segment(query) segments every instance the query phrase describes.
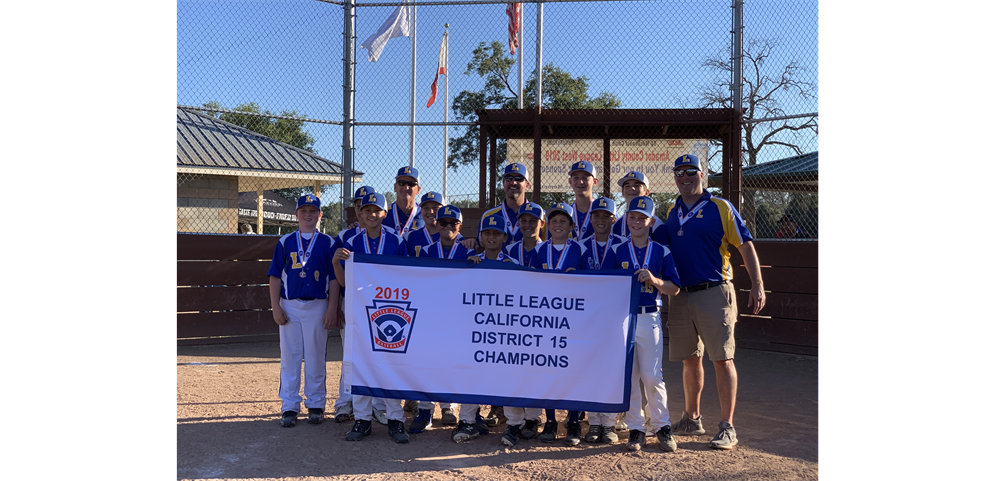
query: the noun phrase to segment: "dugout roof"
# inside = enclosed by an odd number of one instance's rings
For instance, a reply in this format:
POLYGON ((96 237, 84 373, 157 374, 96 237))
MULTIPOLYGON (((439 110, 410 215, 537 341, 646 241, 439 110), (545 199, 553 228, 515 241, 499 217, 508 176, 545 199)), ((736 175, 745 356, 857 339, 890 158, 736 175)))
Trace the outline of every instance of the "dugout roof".
MULTIPOLYGON (((768 190, 786 192, 818 192, 818 151, 750 166, 742 167, 742 189, 768 190)), ((722 172, 709 176, 708 187, 722 187, 722 172)))

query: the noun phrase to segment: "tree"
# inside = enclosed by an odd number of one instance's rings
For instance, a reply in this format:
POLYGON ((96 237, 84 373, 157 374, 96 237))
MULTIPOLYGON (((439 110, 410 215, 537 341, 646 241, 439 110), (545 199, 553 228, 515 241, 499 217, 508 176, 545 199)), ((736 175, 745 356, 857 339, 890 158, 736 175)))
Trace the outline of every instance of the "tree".
MULTIPOLYGON (((224 121, 247 129, 273 139, 312 153, 317 153, 314 149, 315 139, 311 133, 304 128, 305 121, 279 118, 264 117, 226 112, 214 112, 204 111, 204 113, 224 121)), ((313 192, 314 188, 302 187, 285 188, 273 190, 288 199, 295 200, 302 195, 313 192)), ((262 111, 260 106, 254 102, 239 104, 233 110, 268 115, 276 115, 268 110, 262 111)), ((281 111, 278 115, 288 117, 305 117, 292 110, 281 111)), ((213 100, 202 105, 206 108, 221 109, 221 104, 213 100)))
MULTIPOLYGON (((489 44, 482 42, 476 47, 464 75, 476 74, 484 79, 484 87, 478 91, 464 90, 454 97, 452 109, 458 122, 473 122, 477 120, 475 110, 487 108, 517 109, 518 101, 517 91, 512 88, 510 77, 515 58, 505 56, 502 42, 494 41, 489 44)), ((588 92, 588 78, 584 76, 575 77, 550 63, 543 67, 543 91, 542 104, 544 108, 557 109, 595 109, 618 108, 622 102, 612 93, 601 92, 597 97, 591 98, 588 92)), ((479 129, 475 124, 465 128, 462 135, 449 139, 450 156, 449 167, 457 170, 460 166, 475 165, 479 160, 479 129)), ((527 109, 535 104, 536 73, 534 69, 526 84, 523 103, 527 109)), ((571 198, 572 193, 545 193, 539 201, 542 205, 571 198)), ((500 164, 506 160, 507 142, 502 140, 497 143, 496 161, 500 164)), ((499 198, 503 197, 499 182, 498 189, 499 198)))
MULTIPOLYGON (((762 122, 749 121, 790 115, 782 108, 782 100, 793 98, 807 101, 817 99, 817 85, 803 80, 799 77, 806 69, 795 59, 780 69, 774 70, 769 63, 772 53, 781 45, 776 39, 749 39, 743 50, 743 117, 742 148, 743 164, 749 166, 756 165, 764 148, 776 145, 786 147, 798 155, 805 153, 797 143, 799 138, 812 133, 818 135, 818 116, 762 122), (775 75, 770 75, 771 71, 778 71, 775 75)), ((717 73, 712 83, 700 91, 700 100, 703 108, 732 108, 731 76, 733 65, 728 52, 726 56, 709 57, 703 62, 703 66, 717 73)), ((756 204, 755 193, 751 190, 743 190, 742 214, 749 228, 754 231, 756 225, 756 204)), ((717 150, 712 156, 719 155, 717 150)))

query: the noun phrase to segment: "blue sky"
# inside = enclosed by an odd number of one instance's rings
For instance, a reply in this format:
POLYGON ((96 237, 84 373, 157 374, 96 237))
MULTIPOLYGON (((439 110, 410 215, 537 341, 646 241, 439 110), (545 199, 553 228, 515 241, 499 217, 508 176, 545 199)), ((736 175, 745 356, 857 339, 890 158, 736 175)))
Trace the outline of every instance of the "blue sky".
MULTIPOLYGON (((178 1, 177 6, 177 103, 195 106, 214 99, 227 107, 252 100, 271 111, 294 110, 313 118, 342 120, 342 9, 337 5, 310 0, 290 1, 178 1)), ((698 91, 715 77, 700 65, 706 57, 725 55, 731 23, 728 1, 577 2, 545 4, 543 61, 589 79, 589 93, 612 92, 622 100, 622 108, 676 108, 696 105, 698 91)), ((449 83, 450 99, 463 90, 480 90, 482 79, 463 73, 478 43, 498 40, 507 46, 505 5, 451 5, 418 7, 416 121, 437 122, 444 120, 442 98, 430 109, 425 108, 437 62, 445 22, 450 24, 449 83)), ((357 48, 388 17, 395 7, 357 7, 356 119, 361 122, 404 122, 409 120, 411 43, 409 37, 391 39, 377 62, 368 62, 366 49, 357 48)), ((745 11, 746 37, 777 38, 783 42, 771 64, 780 65, 795 58, 808 68, 809 81, 818 81, 818 3, 814 1, 749 1, 745 11)), ((386 190, 397 168, 408 163, 408 127, 359 126, 356 131, 356 168, 367 173, 364 183, 386 190)), ((422 173, 424 188, 442 191, 443 127, 417 127, 415 164, 422 173)), ((341 159, 341 126, 308 124, 319 154, 337 162, 341 159)), ((525 79, 535 66, 536 4, 524 4, 525 79)), ((477 192, 477 169, 472 167, 449 172, 449 194, 477 192)), ((785 104, 786 110, 796 113, 819 111, 816 102, 785 104)), ((817 139, 805 141, 806 150, 818 150, 817 139)), ((771 160, 792 154, 772 152, 771 160)), ((450 137, 458 134, 458 127, 449 127, 450 137)))

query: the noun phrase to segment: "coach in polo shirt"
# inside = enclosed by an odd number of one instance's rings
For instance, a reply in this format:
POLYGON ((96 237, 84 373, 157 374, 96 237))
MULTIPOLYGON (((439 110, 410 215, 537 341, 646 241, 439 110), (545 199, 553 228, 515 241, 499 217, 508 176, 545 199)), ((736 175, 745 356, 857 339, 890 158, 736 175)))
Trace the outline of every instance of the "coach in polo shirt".
POLYGON ((738 315, 729 246, 738 248, 752 282, 748 305, 756 315, 764 307, 765 297, 759 263, 752 241, 752 237, 739 214, 727 200, 712 196, 702 187, 705 176, 695 155, 683 155, 675 160, 674 175, 680 195, 666 217, 664 243, 670 247, 682 286, 678 294, 670 297, 668 323, 670 361, 683 361, 684 415, 673 431, 675 435, 693 435, 705 433, 700 415, 700 398, 704 383, 703 354, 706 350, 714 366, 722 416, 719 431, 709 444, 713 449, 731 449, 738 442, 733 424, 738 378, 733 359, 735 351, 734 328, 738 315))

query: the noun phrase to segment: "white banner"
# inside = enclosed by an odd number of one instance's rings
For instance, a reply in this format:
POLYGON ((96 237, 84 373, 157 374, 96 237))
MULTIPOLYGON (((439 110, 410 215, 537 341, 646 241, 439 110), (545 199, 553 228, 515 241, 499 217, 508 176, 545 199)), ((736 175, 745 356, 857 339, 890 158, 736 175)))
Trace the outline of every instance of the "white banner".
POLYGON ((346 338, 344 344, 343 374, 352 394, 391 398, 604 412, 620 412, 628 410, 635 310, 638 303, 638 286, 633 275, 620 271, 587 271, 558 273, 529 270, 510 263, 471 264, 465 261, 353 254, 346 264, 346 338))

